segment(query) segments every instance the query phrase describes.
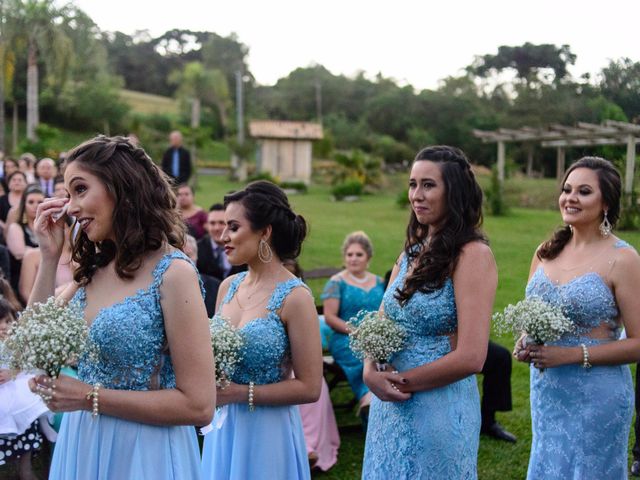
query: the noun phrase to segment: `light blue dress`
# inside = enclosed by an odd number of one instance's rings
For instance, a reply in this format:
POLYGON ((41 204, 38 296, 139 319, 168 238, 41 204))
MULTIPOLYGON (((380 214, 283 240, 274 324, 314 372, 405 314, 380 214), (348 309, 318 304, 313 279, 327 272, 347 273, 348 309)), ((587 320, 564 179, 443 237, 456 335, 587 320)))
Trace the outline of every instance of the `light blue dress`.
MULTIPOLYGON (((629 431, 634 411, 634 390, 629 365, 595 366, 587 370, 577 364, 545 369, 542 373, 534 366, 530 367, 530 395, 533 437, 527 477, 529 480, 548 479, 594 480, 627 478, 627 455, 629 431)), ((561 306, 566 316, 574 323, 576 331, 551 344, 564 346, 595 345, 618 340, 620 332, 617 322, 619 312, 612 292, 599 274, 592 271, 577 277, 564 285, 551 282, 541 265, 534 273, 526 289, 526 297, 536 296, 552 304, 561 306), (611 339, 595 339, 587 337, 588 332, 604 323, 611 328, 611 339)), ((630 247, 625 242, 620 241, 615 245, 619 248, 630 247)))
MULTIPOLYGON (((328 281, 321 295, 322 300, 333 298, 339 299, 340 303, 338 317, 347 322, 357 315, 361 310, 374 311, 378 310, 384 294, 384 284, 382 278, 377 277, 375 286, 368 290, 350 284, 341 279, 328 281)), ((334 331, 329 338, 329 350, 338 365, 342 368, 355 396, 358 400, 369 391, 362 379, 363 371, 363 362, 355 356, 349 346, 349 335, 334 331)))
MULTIPOLYGON (((193 426, 163 426, 144 424, 102 414, 93 419, 90 411, 75 411, 64 415, 53 457, 49 480, 139 479, 144 480, 191 480, 200 478, 198 441, 193 426)), ((153 271, 153 281, 148 288, 100 311, 90 326, 89 338, 97 348, 97 355, 84 355, 78 363, 78 379, 90 384, 101 383, 108 389, 143 391, 177 387, 170 356, 167 351, 163 315, 160 303, 160 287, 164 273, 175 258, 192 263, 182 252, 176 251, 163 256, 153 271)), ((72 300, 86 307, 86 291, 81 287, 72 300)))
MULTIPOLYGON (((311 478, 299 409, 297 405, 256 405, 254 411, 249 411, 247 402, 229 404, 215 414, 213 430, 205 436, 202 455, 203 478, 207 480, 230 480, 234 479, 269 480, 279 479, 294 480, 311 478), (218 417, 226 415, 223 421, 218 417)), ((278 314, 287 295, 296 287, 307 288, 300 279, 295 278, 277 284, 267 306, 267 315, 253 320, 243 326, 240 331, 244 339, 241 361, 231 378, 234 383, 245 385, 252 381, 257 385, 276 383, 290 377, 291 369, 290 343, 285 327, 278 314)), ((232 300, 247 272, 241 272, 234 277, 219 309, 232 300)))
MULTIPOLYGON (((362 478, 367 480, 410 479, 477 479, 477 456, 481 421, 479 397, 475 376, 471 375, 446 386, 425 391, 413 393, 411 399, 403 402, 383 402, 374 397, 371 407, 366 442, 362 478)), ((401 306, 394 296, 397 289, 403 286, 408 267, 406 254, 401 261, 399 273, 385 293, 383 302, 386 314, 407 330, 408 338, 405 348, 391 359, 391 363, 401 372, 435 361, 451 351, 448 335, 457 331, 457 314, 452 280, 448 278, 442 288, 430 293, 416 292, 405 305, 401 306)))

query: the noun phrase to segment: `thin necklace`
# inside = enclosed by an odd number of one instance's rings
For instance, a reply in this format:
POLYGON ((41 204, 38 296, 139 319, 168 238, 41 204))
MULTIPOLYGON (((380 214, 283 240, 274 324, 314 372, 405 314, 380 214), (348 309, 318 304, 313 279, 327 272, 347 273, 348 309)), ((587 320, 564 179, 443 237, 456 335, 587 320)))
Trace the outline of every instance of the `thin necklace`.
POLYGON ((350 279, 357 283, 362 284, 366 283, 369 279, 369 276, 367 272, 365 272, 365 274, 363 278, 362 279, 357 277, 350 272, 347 272, 348 275, 350 279))

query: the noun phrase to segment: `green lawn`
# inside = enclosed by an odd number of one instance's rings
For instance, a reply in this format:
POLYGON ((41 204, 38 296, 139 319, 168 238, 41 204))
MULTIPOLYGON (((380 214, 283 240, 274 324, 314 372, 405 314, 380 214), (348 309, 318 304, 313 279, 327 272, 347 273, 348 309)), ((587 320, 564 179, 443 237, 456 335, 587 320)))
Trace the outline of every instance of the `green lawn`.
MULTIPOLYGON (((300 262, 305 270, 328 266, 340 267, 341 263, 340 246, 345 235, 354 230, 364 230, 370 235, 375 248, 370 270, 381 275, 391 268, 402 248, 406 223, 410 211, 395 206, 395 198, 405 182, 398 178, 393 178, 388 189, 375 195, 364 196, 357 203, 332 202, 327 186, 311 186, 308 194, 291 196, 290 200, 297 212, 306 217, 310 227, 310 234, 304 246, 300 262)), ((490 241, 499 268, 499 283, 494 310, 499 310, 523 297, 533 250, 560 224, 559 214, 555 210, 527 209, 512 207, 509 217, 486 217, 484 227, 490 241)), ((530 423, 528 366, 514 362, 512 381, 514 408, 512 412, 498 413, 498 420, 519 437, 515 445, 482 438, 479 455, 479 479, 484 480, 525 478, 531 438, 530 423)), ((364 437, 359 427, 359 420, 352 411, 336 407, 336 414, 341 431, 341 445, 338 464, 328 472, 314 475, 317 479, 359 479, 364 446, 364 437)), ((206 209, 214 202, 221 202, 225 193, 243 187, 223 177, 201 175, 196 193, 196 202, 206 209)), ((552 199, 557 188, 554 180, 518 180, 508 185, 512 206, 519 203, 515 200, 525 192, 535 192, 536 196, 552 199)), ((335 405, 346 403, 351 397, 350 390, 341 386, 331 391, 335 405)), ((640 232, 622 232, 618 235, 640 249, 640 232)), ((316 280, 309 282, 318 303, 324 280, 316 280)), ((508 337, 493 337, 511 350, 514 340, 508 337)))
MULTIPOLYGON (((391 268, 402 247, 408 211, 395 206, 396 190, 382 192, 376 195, 366 196, 354 203, 332 202, 327 187, 313 186, 308 194, 291 196, 290 200, 297 212, 305 216, 310 226, 310 234, 304 245, 301 261, 303 268, 307 270, 323 266, 341 266, 340 246, 346 233, 360 229, 366 231, 371 238, 375 249, 370 270, 381 275, 391 268)), ((535 249, 560 223, 558 211, 513 208, 507 217, 486 216, 484 226, 499 268, 499 283, 495 305, 495 311, 523 297, 532 255, 535 249)), ((514 362, 512 381, 514 408, 512 412, 498 414, 498 420, 519 437, 519 441, 514 445, 482 438, 479 455, 479 478, 483 480, 525 478, 531 438, 530 427, 528 366, 514 362)), ((316 476, 323 479, 346 479, 359 478, 364 438, 357 428, 359 420, 350 412, 339 409, 335 412, 343 432, 338 464, 331 471, 316 476)), ((205 209, 214 201, 220 201, 225 192, 241 186, 219 177, 201 177, 196 199, 205 209)), ((540 182, 526 188, 530 191, 537 190, 539 196, 553 197, 556 187, 555 180, 540 182)), ((623 232, 619 236, 640 248, 640 232, 623 232)), ((338 389, 331 393, 337 402, 343 402, 349 395, 348 389, 338 389)), ((325 280, 310 281, 317 300, 325 280)), ((511 350, 514 341, 508 337, 493 337, 511 350)))

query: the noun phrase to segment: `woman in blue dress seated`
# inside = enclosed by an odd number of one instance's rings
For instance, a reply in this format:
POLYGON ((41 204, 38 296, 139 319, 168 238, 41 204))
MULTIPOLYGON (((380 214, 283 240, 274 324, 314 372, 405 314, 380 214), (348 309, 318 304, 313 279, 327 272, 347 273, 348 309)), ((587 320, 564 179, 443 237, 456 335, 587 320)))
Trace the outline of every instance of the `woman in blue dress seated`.
POLYGON ((384 282, 382 278, 369 272, 368 265, 373 253, 373 246, 368 236, 364 232, 358 231, 347 235, 342 246, 342 252, 345 269, 332 277, 327 283, 321 296, 323 303, 323 311, 326 323, 332 328, 333 332, 329 339, 329 350, 336 362, 342 369, 359 403, 359 409, 363 423, 366 427, 371 396, 368 388, 362 380, 363 364, 361 360, 355 357, 349 346, 349 335, 350 328, 347 322, 358 314, 361 310, 374 311, 378 310, 384 291, 384 282))
POLYGON ((100 136, 73 149, 66 159, 65 183, 69 198, 47 200, 39 206, 35 226, 42 257, 30 302, 43 302, 54 293, 56 271, 64 243, 64 215, 57 217, 66 207, 80 228, 73 242, 74 281, 60 296, 65 301, 77 302, 83 308, 93 352, 78 359, 78 380, 64 375, 55 380, 45 376, 36 377, 30 388, 52 398, 48 403, 50 410, 65 412, 53 456, 49 479, 133 479, 190 480, 200 478, 198 443, 193 426, 210 423, 215 405, 215 391, 213 359, 206 313, 195 267, 180 250, 184 240, 185 228, 176 209, 176 199, 165 176, 146 154, 123 137, 111 138, 100 136))
POLYGON ((563 179, 559 205, 564 226, 538 248, 533 258, 526 293, 527 297, 535 296, 562 308, 565 315, 573 324, 573 331, 546 345, 526 345, 523 338, 517 342, 514 354, 519 360, 532 363, 530 370, 530 394, 533 437, 527 479, 627 479, 627 453, 629 432, 633 414, 634 391, 628 363, 640 360, 640 259, 634 249, 610 233, 620 214, 621 181, 619 173, 609 161, 595 157, 584 157, 571 166, 563 179), (620 340, 620 327, 625 327, 626 339, 620 340))
POLYGON ((208 480, 259 479, 310 479, 310 471, 298 404, 315 402, 320 394, 322 371, 322 353, 317 315, 313 298, 308 288, 282 265, 282 260, 298 256, 307 231, 306 220, 293 212, 286 196, 280 188, 269 182, 260 181, 249 184, 244 190, 226 196, 224 200, 226 227, 221 236, 229 262, 233 265, 248 264, 248 271, 226 278, 219 288, 217 313, 238 328, 244 340, 239 364, 231 375, 229 384, 217 389, 218 404, 223 406, 216 415, 204 442, 202 457, 203 477, 208 480))
POLYGON ((379 373, 370 359, 365 362, 364 380, 375 396, 371 406, 362 479, 477 479, 477 455, 481 422, 479 398, 475 374, 481 371, 486 357, 491 313, 497 284, 497 272, 494 258, 480 229, 482 217, 482 192, 463 152, 454 147, 432 146, 418 152, 411 170, 408 195, 412 207, 404 250, 393 269, 381 309, 390 318, 405 328, 408 337, 404 349, 391 358, 392 369, 379 373))

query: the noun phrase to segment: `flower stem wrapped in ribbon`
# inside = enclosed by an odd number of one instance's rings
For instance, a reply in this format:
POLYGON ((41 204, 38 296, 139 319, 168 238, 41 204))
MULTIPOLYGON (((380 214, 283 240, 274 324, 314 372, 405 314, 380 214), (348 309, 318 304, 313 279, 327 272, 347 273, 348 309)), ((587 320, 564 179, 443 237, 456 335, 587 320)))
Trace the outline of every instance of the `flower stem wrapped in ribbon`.
POLYGON ((215 315, 210 320, 210 326, 211 342, 215 357, 215 364, 216 384, 222 388, 226 387, 229 383, 229 379, 242 359, 241 351, 244 344, 244 340, 238 329, 233 326, 226 317, 215 315))
POLYGON ((406 330, 385 315, 375 311, 366 311, 362 310, 348 322, 351 329, 349 336, 351 349, 358 358, 373 360, 376 364, 376 370, 381 371, 386 370, 387 363, 392 355, 402 350, 406 340, 406 330))
POLYGON ((11 326, 5 346, 9 359, 10 368, 20 371, 42 370, 55 379, 59 375, 61 368, 73 364, 79 356, 88 351, 88 330, 82 310, 78 304, 72 303, 65 305, 57 301, 54 297, 50 297, 45 303, 35 303, 24 310, 19 316, 18 321, 11 326))

